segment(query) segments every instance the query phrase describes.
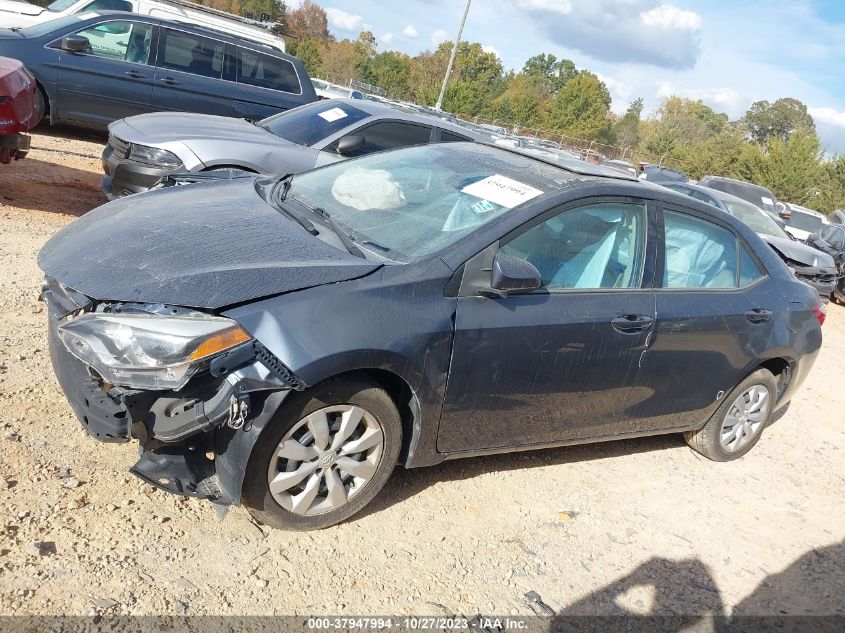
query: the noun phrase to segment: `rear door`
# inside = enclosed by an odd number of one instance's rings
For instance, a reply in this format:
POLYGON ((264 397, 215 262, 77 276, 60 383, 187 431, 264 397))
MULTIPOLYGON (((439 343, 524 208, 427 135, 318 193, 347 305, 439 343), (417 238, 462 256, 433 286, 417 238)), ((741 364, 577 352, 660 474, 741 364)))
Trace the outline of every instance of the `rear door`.
POLYGON ((131 20, 104 20, 74 33, 89 40, 89 50, 85 53, 74 53, 59 51, 58 89, 59 101, 58 106, 60 118, 105 126, 115 120, 149 111, 152 96, 157 26, 147 22, 131 20))
POLYGON ((673 205, 664 207, 658 215, 661 237, 655 287, 657 324, 645 355, 639 384, 632 394, 629 411, 640 431, 680 428, 703 423, 717 407, 721 397, 739 383, 766 348, 773 330, 773 313, 779 301, 777 294, 770 291, 770 281, 760 261, 730 226, 700 212, 673 205))
POLYGON ((234 116, 235 82, 224 79, 224 72, 226 44, 219 40, 176 29, 162 27, 158 50, 158 58, 151 106, 154 111, 163 110, 191 112, 224 116, 234 116))
POLYGON ((300 78, 293 63, 283 57, 237 45, 235 53, 237 73, 237 88, 235 102, 235 107, 238 117, 254 120, 259 120, 314 100, 304 95, 300 78))

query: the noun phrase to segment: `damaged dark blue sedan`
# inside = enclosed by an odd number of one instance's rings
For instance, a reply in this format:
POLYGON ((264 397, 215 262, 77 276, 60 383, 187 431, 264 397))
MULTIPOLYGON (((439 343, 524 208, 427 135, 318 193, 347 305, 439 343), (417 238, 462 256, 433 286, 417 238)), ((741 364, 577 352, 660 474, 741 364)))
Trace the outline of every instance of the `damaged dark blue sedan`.
POLYGON ((221 505, 245 504, 259 520, 279 528, 310 529, 334 525, 361 510, 383 488, 395 466, 424 467, 454 458, 665 433, 683 433, 692 448, 718 462, 737 458, 755 446, 773 412, 787 403, 808 375, 820 347, 824 308, 814 290, 797 279, 749 227, 715 208, 612 170, 484 145, 454 143, 401 149, 329 166, 294 177, 214 182, 156 191, 109 203, 78 220, 54 236, 40 252, 51 354, 58 381, 88 434, 104 442, 140 441, 142 455, 132 471, 150 484, 174 493, 202 497, 221 505))

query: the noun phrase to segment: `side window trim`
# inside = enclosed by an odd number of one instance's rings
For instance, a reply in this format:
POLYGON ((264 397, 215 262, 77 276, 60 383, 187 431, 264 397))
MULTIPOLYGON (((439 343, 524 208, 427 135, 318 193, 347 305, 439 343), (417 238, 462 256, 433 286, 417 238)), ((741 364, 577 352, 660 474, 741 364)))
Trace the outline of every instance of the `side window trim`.
POLYGON ((649 264, 654 261, 652 255, 653 249, 652 222, 653 210, 649 200, 622 196, 597 196, 580 199, 551 208, 522 225, 514 229, 497 240, 496 252, 521 235, 533 229, 554 217, 580 208, 604 204, 622 204, 642 207, 645 225, 642 232, 643 240, 641 252, 640 278, 638 285, 631 287, 587 288, 553 288, 543 287, 526 294, 555 295, 565 295, 575 293, 606 293, 651 291, 653 282, 649 264))

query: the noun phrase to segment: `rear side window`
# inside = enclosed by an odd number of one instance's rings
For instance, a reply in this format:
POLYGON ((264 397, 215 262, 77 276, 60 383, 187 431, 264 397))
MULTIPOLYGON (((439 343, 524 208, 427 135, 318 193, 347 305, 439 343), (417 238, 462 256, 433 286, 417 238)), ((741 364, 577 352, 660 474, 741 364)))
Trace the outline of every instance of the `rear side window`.
POLYGON ((347 154, 347 156, 358 156, 389 149, 429 143, 432 131, 430 127, 393 121, 386 121, 371 125, 357 132, 365 137, 365 143, 355 154, 347 154))
POLYGON ((705 288, 712 289, 737 287, 738 279, 737 239, 731 231, 707 221, 684 214, 671 211, 664 211, 665 237, 665 260, 663 288, 705 288))
POLYGON ((765 276, 765 274, 745 246, 740 246, 739 276, 739 287, 745 287, 750 285, 765 276))
POLYGON ((301 94, 301 88, 296 71, 292 63, 287 60, 239 47, 238 52, 238 83, 296 94, 301 94))
POLYGON ((445 130, 441 130, 441 142, 462 142, 472 140, 462 136, 445 130))
POLYGON ((159 67, 180 71, 211 78, 221 78, 224 57, 225 43, 197 35, 172 30, 165 28, 161 55, 158 63, 159 67))

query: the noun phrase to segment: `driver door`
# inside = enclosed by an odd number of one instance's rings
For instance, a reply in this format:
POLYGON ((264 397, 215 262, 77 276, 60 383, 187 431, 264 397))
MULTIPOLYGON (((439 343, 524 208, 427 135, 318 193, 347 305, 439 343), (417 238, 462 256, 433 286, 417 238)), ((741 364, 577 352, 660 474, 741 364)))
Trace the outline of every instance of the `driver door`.
MULTIPOLYGON (((88 38, 89 50, 83 53, 60 51, 58 76, 59 109, 61 118, 104 126, 115 120, 141 113, 149 112, 153 87, 155 40, 157 28, 152 24, 140 21, 110 20, 91 25, 73 34, 88 38)), ((58 48, 60 40, 52 44, 58 48)))
MULTIPOLYGON (((655 321, 655 299, 646 263, 648 214, 645 202, 609 199, 555 210, 500 241, 499 252, 526 260, 539 270, 542 287, 530 293, 489 298, 462 286, 459 293, 451 367, 438 437, 438 451, 447 452, 490 449, 582 439, 623 433, 633 425, 626 415, 626 405, 639 374, 639 363, 655 321)), ((464 280, 484 275, 489 266, 477 256, 465 265, 464 280)))

